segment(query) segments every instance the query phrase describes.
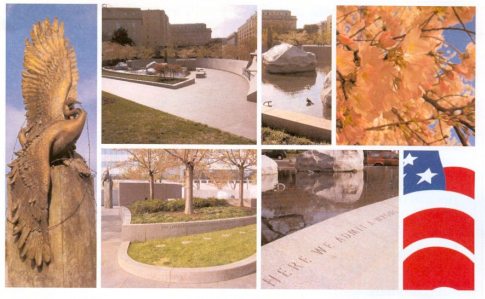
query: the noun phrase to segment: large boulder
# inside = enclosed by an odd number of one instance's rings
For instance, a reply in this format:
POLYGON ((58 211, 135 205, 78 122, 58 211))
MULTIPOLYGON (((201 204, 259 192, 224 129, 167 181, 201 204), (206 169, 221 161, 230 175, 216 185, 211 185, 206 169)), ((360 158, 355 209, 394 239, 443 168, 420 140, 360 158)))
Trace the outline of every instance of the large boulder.
POLYGON ((150 68, 146 69, 146 74, 149 75, 156 75, 157 73, 157 71, 153 68, 150 68))
POLYGON ((363 170, 363 164, 364 156, 362 150, 309 150, 297 156, 295 167, 298 171, 332 171, 336 172, 343 171, 356 171, 363 170))
POLYGON ((152 61, 146 65, 145 68, 145 69, 154 68, 155 65, 157 65, 157 62, 156 61, 152 61))
POLYGON ((305 227, 305 223, 302 215, 293 214, 291 215, 286 215, 270 219, 267 221, 270 226, 272 231, 280 235, 286 235, 301 229, 305 227))
POLYGON ((265 155, 262 155, 262 163, 261 174, 263 175, 267 175, 278 174, 278 166, 276 162, 272 159, 265 155))
POLYGON ((276 185, 278 184, 278 175, 277 173, 275 174, 266 174, 262 175, 261 184, 262 192, 265 192, 270 190, 274 190, 276 185))
POLYGON ((315 70, 317 60, 315 54, 302 50, 300 47, 291 45, 286 43, 282 43, 273 47, 263 54, 263 64, 267 72, 272 73, 293 73, 313 71, 315 70))
POLYGON ((124 62, 120 62, 114 66, 114 69, 117 70, 128 70, 128 64, 124 62))
POLYGON ((325 76, 325 77, 322 90, 320 94, 320 98, 323 105, 324 111, 324 118, 327 119, 331 119, 332 103, 332 86, 331 71, 329 71, 325 76))
POLYGON ((325 76, 324 82, 323 84, 323 88, 320 95, 321 101, 324 105, 328 105, 331 107, 332 88, 332 84, 331 75, 332 71, 329 71, 325 76))

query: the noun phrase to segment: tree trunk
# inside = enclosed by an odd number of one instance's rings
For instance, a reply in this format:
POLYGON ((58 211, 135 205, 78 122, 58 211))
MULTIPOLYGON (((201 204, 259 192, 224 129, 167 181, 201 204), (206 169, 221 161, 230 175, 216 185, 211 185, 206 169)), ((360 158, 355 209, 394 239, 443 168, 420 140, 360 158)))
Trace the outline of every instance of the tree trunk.
MULTIPOLYGON (((30 261, 23 261, 20 257, 16 242, 12 232, 13 225, 7 221, 6 244, 6 285, 17 287, 96 287, 96 202, 94 198, 93 177, 85 178, 81 177, 78 171, 63 165, 51 167, 51 186, 49 212, 49 232, 52 255, 52 261, 40 270, 31 267, 30 261)), ((11 199, 9 195, 9 207, 12 207, 11 199)))
POLYGON ((243 189, 244 183, 244 168, 240 167, 239 170, 240 187, 239 188, 240 206, 240 207, 244 207, 244 193, 243 189))
POLYGON ((189 215, 193 213, 193 178, 194 166, 190 164, 186 164, 185 175, 185 214, 189 215))
POLYGON ((150 176, 149 191, 149 197, 150 199, 154 199, 154 178, 153 174, 148 175, 150 176))

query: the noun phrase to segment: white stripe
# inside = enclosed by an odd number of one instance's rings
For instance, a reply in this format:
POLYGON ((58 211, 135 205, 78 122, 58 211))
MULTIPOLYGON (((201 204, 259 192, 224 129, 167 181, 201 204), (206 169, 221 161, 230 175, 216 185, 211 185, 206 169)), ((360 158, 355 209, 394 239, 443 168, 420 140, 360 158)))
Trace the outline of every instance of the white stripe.
POLYGON ((425 248, 434 247, 441 247, 451 249, 461 253, 471 260, 475 265, 475 259, 474 254, 462 245, 454 241, 448 239, 440 238, 427 238, 415 242, 406 247, 403 251, 401 264, 405 260, 411 255, 417 251, 425 248))
POLYGON ((469 215, 476 220, 479 211, 476 210, 476 205, 475 200, 467 196, 454 192, 438 190, 428 190, 426 191, 419 191, 403 195, 400 201, 400 218, 401 220, 410 215, 423 210, 434 208, 448 208, 461 211, 469 215))

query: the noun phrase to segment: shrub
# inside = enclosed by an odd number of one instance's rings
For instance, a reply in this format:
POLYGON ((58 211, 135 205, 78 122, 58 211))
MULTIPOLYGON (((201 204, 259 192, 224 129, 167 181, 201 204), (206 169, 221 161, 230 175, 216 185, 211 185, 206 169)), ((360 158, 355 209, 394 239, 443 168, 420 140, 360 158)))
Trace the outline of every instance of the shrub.
POLYGON ((195 198, 193 203, 193 207, 197 209, 198 208, 211 207, 220 206, 224 206, 228 205, 226 200, 213 198, 204 199, 200 198, 195 198))
MULTIPOLYGON (((165 200, 161 199, 154 199, 152 200, 138 200, 132 203, 129 207, 132 214, 142 214, 162 212, 175 212, 184 211, 185 207, 185 199, 178 199, 170 201, 165 200)), ((193 205, 194 209, 198 209, 207 207, 226 206, 228 205, 227 201, 222 199, 210 198, 206 199, 200 198, 194 198, 193 205)))

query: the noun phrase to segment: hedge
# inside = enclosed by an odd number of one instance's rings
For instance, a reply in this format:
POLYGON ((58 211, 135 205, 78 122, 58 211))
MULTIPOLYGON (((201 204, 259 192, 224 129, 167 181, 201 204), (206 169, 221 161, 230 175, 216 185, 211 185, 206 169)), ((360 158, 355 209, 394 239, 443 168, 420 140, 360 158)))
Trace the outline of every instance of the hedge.
MULTIPOLYGON (((163 212, 173 212, 184 211, 185 207, 185 200, 181 199, 171 200, 171 201, 160 199, 154 199, 152 200, 138 200, 132 203, 129 207, 132 214, 141 214, 163 212)), ((212 198, 204 199, 202 198, 194 198, 193 203, 194 210, 195 209, 207 207, 226 206, 228 205, 227 200, 212 198)))

